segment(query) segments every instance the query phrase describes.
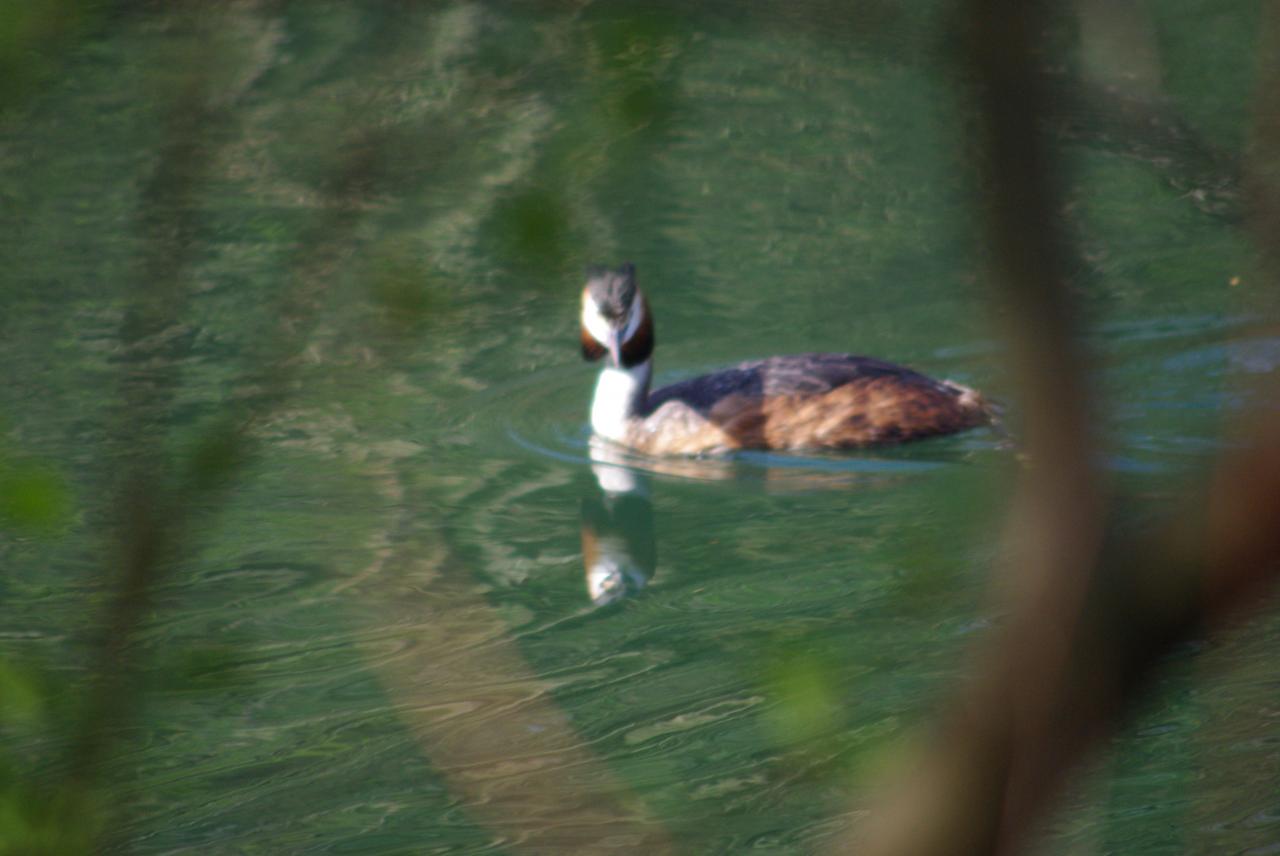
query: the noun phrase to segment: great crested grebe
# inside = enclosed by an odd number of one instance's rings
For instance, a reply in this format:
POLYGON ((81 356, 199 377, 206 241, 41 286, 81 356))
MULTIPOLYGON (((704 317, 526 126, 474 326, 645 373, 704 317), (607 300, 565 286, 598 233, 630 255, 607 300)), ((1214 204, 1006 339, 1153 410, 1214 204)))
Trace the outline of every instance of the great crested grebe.
POLYGON ((582 294, 581 343, 584 358, 593 361, 608 357, 597 382, 591 409, 591 425, 597 436, 650 455, 715 453, 741 449, 840 449, 892 444, 961 431, 990 421, 989 407, 978 392, 950 382, 935 380, 905 367, 865 357, 843 354, 808 354, 770 357, 670 385, 650 393, 655 328, 647 299, 636 285, 634 265, 628 263, 618 268, 592 267, 582 294))

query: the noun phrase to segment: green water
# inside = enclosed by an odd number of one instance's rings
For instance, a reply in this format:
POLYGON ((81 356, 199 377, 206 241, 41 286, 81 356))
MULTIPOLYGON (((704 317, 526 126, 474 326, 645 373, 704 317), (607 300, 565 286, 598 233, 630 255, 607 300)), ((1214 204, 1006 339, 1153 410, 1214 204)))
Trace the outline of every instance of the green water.
MULTIPOLYGON (((870 4, 846 15, 830 4, 624 7, 602 4, 237 4, 196 14, 100 11, 42 45, 40 71, 12 92, 0 126, 0 344, 4 477, 40 495, 8 514, 0 547, 0 653, 12 671, 2 760, 11 793, 60 781, 115 574, 119 475, 139 459, 178 472, 223 418, 253 411, 247 462, 222 489, 175 493, 188 521, 128 648, 138 703, 111 729, 101 779, 110 852, 411 853, 521 852, 520 834, 573 852, 572 807, 582 799, 614 824, 616 852, 646 852, 659 837, 685 853, 811 853, 839 839, 878 779, 962 677, 965 652, 992 623, 986 583, 1016 463, 1005 439, 988 430, 868 455, 796 458, 765 455, 636 470, 627 497, 606 496, 590 457, 586 413, 593 376, 577 359, 576 304, 584 264, 634 260, 657 317, 659 382, 767 353, 827 350, 872 354, 979 387, 1018 415, 1016 398, 983 275, 964 107, 943 7, 870 4), (593 605, 583 565, 584 528, 634 563, 626 597, 593 605), (161 183, 185 121, 198 141, 187 172, 161 183), (192 92, 208 109, 175 121, 192 92)), ((1280 340, 1253 332, 1262 293, 1228 156, 1248 136, 1257 15, 1232 3, 1178 2, 1148 11, 1166 104, 1181 118, 1152 139, 1126 139, 1114 117, 1080 108, 1055 130, 1069 165, 1066 221, 1082 252, 1071 286, 1089 316, 1109 470, 1121 490, 1160 512, 1175 505, 1223 447, 1220 424, 1247 403, 1233 380, 1274 369, 1280 340)), ((1045 853, 1271 852, 1280 841, 1273 617, 1174 656, 1149 704, 1069 792, 1048 826, 1045 853)), ((1058 21, 1070 67, 1089 55, 1088 29, 1058 21)))

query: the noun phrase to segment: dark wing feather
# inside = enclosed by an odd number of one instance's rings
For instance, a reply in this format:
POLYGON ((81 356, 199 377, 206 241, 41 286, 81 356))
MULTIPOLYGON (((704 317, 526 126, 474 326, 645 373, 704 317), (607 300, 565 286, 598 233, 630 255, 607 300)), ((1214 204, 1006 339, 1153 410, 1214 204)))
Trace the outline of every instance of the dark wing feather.
POLYGON ((668 401, 680 401, 705 415, 719 401, 731 395, 741 395, 753 398, 802 395, 818 396, 855 381, 864 381, 888 376, 905 385, 923 387, 955 395, 954 389, 905 367, 865 357, 845 354, 805 354, 790 356, 779 356, 744 363, 732 368, 669 385, 650 394, 647 409, 652 412, 668 401))

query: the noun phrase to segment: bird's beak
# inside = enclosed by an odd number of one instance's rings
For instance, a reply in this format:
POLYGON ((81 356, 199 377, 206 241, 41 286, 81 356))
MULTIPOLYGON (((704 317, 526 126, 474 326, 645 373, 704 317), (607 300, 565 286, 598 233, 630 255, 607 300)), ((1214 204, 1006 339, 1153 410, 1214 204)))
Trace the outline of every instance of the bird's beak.
POLYGON ((621 367, 621 345, 620 338, 622 334, 622 330, 617 328, 611 328, 608 333, 606 344, 613 365, 616 369, 621 367))

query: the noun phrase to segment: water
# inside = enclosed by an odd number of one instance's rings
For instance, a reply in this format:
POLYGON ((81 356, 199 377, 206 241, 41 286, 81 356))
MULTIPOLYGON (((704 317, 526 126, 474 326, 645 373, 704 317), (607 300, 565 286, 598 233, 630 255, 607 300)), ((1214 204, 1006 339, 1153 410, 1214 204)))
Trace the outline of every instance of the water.
MULTIPOLYGON (((1016 463, 1004 438, 989 430, 867 454, 670 462, 594 461, 585 419, 593 374, 577 360, 576 305, 582 264, 635 260, 657 316, 659 383, 766 353, 840 349, 876 355, 975 386, 1018 411, 1000 338, 985 298, 958 87, 937 48, 942 16, 870 9, 847 21, 817 4, 790 12, 537 10, 463 4, 395 11, 241 5, 203 20, 133 14, 97 20, 3 124, 5 303, 0 323, 6 455, 43 466, 66 491, 65 520, 4 541, 0 652, 58 690, 38 717, 9 721, 5 763, 37 780, 57 780, 65 715, 91 666, 115 473, 140 450, 119 397, 124 375, 174 377, 144 444, 178 462, 220 416, 261 390, 253 367, 276 356, 279 317, 297 318, 283 401, 253 427, 255 457, 228 492, 191 496, 192 536, 159 586, 134 646, 145 702, 114 735, 105 778, 114 807, 109 849, 122 852, 522 852, 519 843, 570 853, 607 821, 616 851, 812 853, 846 829, 852 809, 961 677, 965 651, 991 625, 986 580, 1016 463), (199 214, 190 248, 170 256, 137 215, 165 149, 166 70, 197 49, 213 50, 218 111, 202 125, 213 162, 190 196, 160 201, 199 214), (180 260, 183 294, 153 350, 126 350, 119 339, 149 252, 180 260), (348 220, 325 221, 325 181, 366 145, 383 165, 348 220), (365 122, 383 130, 352 141, 344 132, 365 122), (590 575, 583 552, 613 563, 590 575)), ((1084 116, 1063 133, 1071 166, 1068 218, 1085 258, 1072 284, 1090 316, 1110 470, 1121 489, 1167 511, 1223 447, 1220 424, 1246 402, 1235 380, 1275 369, 1280 340, 1257 330, 1258 279, 1247 238, 1229 216, 1230 182, 1210 186, 1192 149, 1157 153, 1117 140, 1105 116, 1084 116)), ((1068 797, 1051 824, 1045 852, 1258 852, 1280 839, 1274 790, 1276 620, 1265 617, 1172 662, 1158 694, 1068 797)), ((1254 22, 1225 5, 1160 10, 1169 97, 1216 147, 1240 140, 1253 65, 1250 51, 1202 51, 1190 36, 1208 25, 1223 44, 1245 44, 1254 22)))

